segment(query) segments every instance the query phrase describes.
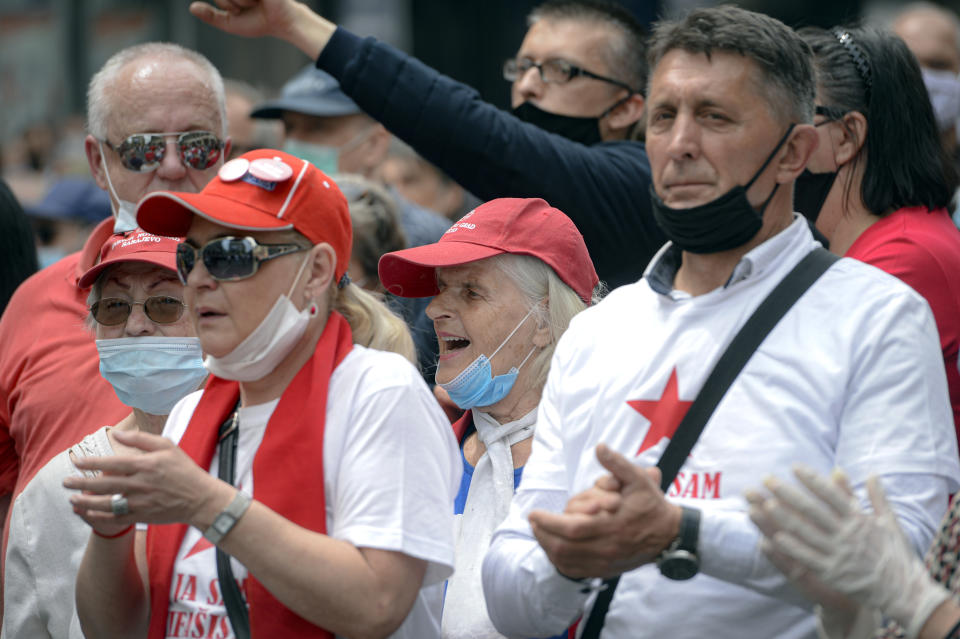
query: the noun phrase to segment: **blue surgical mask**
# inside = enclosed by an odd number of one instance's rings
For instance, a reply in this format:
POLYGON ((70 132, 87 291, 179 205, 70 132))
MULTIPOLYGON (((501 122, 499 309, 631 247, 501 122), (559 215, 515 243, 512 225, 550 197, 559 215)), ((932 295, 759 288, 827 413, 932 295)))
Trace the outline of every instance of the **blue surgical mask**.
POLYGON ((153 415, 168 415, 175 404, 182 398, 199 387, 208 374, 204 367, 199 339, 194 337, 134 337, 96 340, 96 345, 99 353, 101 374, 113 387, 120 401, 131 408, 136 408, 153 415))
POLYGON ((327 175, 332 175, 338 173, 339 151, 338 147, 310 143, 289 138, 284 142, 282 150, 302 160, 309 162, 327 175))
POLYGON ((350 151, 357 147, 367 139, 374 129, 372 125, 360 131, 340 147, 313 143, 287 137, 282 150, 302 160, 309 162, 328 175, 333 175, 339 172, 339 159, 341 155, 350 151))
POLYGON ((520 370, 536 349, 534 346, 517 368, 513 367, 505 374, 493 376, 490 361, 502 348, 523 324, 533 311, 532 308, 489 357, 481 354, 452 380, 438 385, 445 390, 456 405, 463 409, 488 406, 495 404, 507 396, 512 389, 520 370))
POLYGON ((44 247, 37 247, 37 256, 39 269, 43 269, 55 263, 67 255, 67 253, 62 247, 44 247))

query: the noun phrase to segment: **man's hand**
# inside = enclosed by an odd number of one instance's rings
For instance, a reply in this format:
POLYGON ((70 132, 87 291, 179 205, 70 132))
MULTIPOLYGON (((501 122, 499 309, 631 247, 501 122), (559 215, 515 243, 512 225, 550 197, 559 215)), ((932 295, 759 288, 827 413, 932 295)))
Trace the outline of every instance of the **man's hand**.
POLYGON ((562 514, 534 510, 529 517, 533 533, 559 572, 571 578, 594 577, 609 578, 650 562, 678 535, 681 517, 681 507, 668 503, 659 487, 659 470, 635 466, 628 459, 601 444, 596 449, 597 460, 612 474, 599 478, 593 487, 571 498, 562 514))
POLYGON ((249 37, 271 36, 291 43, 314 60, 326 45, 336 28, 334 24, 315 13, 307 6, 294 0, 215 0, 216 7, 207 2, 191 2, 190 13, 204 22, 231 34, 249 37))

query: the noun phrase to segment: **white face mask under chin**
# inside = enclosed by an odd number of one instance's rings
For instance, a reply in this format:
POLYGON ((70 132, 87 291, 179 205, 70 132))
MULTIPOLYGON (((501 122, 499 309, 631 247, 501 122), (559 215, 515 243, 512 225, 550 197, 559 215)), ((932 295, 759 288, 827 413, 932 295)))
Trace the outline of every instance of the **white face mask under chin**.
POLYGON ((111 194, 118 204, 118 209, 114 211, 115 224, 114 225, 114 233, 125 233, 133 230, 138 227, 136 216, 136 203, 121 199, 114 188, 105 162, 102 143, 98 142, 99 149, 103 164, 103 168, 109 190, 111 194))
POLYGON ((317 305, 314 301, 302 311, 297 310, 290 298, 308 262, 312 262, 312 253, 308 252, 287 294, 279 296, 270 311, 257 327, 238 345, 229 353, 223 357, 205 356, 204 365, 208 371, 220 378, 242 382, 249 382, 261 379, 270 374, 289 353, 305 332, 310 319, 317 314, 317 305))

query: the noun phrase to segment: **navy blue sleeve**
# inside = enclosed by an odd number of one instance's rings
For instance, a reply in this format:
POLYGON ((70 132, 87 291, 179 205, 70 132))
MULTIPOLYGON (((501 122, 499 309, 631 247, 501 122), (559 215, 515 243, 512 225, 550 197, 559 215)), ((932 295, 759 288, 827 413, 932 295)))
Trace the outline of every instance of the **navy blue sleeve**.
POLYGON ((582 232, 600 278, 612 287, 639 279, 650 257, 666 240, 652 218, 649 196, 650 168, 642 143, 625 141, 586 146, 547 132, 485 102, 474 89, 440 74, 412 57, 371 38, 362 39, 339 27, 317 60, 317 66, 337 77, 343 89, 361 108, 483 201, 499 197, 541 197, 567 214, 582 232))

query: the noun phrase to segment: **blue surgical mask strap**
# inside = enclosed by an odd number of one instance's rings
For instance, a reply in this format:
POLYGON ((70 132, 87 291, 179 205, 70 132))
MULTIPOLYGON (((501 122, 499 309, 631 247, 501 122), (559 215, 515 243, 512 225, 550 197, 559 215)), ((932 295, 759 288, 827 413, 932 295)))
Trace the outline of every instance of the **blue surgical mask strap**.
MULTIPOLYGON (((534 311, 535 307, 532 307, 528 312, 508 335, 488 358, 491 362, 493 358, 519 329, 534 311)), ((521 365, 526 362, 526 360, 530 355, 526 357, 521 365)))

